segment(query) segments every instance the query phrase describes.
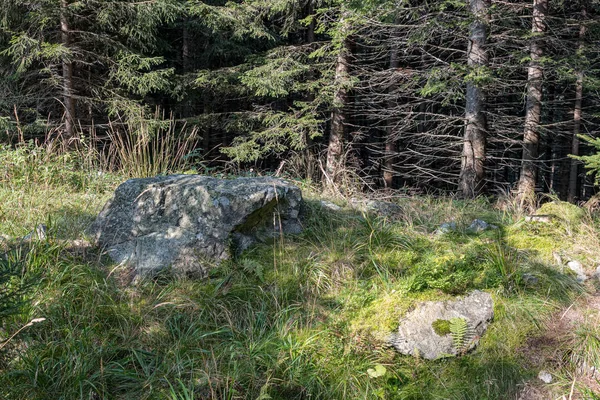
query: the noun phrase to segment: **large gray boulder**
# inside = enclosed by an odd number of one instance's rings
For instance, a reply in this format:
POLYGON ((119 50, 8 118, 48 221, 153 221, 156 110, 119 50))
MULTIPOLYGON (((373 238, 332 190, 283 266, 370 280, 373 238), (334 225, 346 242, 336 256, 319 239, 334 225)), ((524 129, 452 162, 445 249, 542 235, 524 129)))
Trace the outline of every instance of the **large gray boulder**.
POLYGON ((398 333, 392 334, 390 341, 391 345, 402 354, 416 356, 431 360, 449 356, 459 355, 474 348, 485 331, 493 316, 493 302, 491 297, 487 292, 475 291, 466 297, 452 301, 426 302, 422 303, 415 309, 407 314, 400 322, 398 333))
POLYGON ((96 245, 105 249, 114 261, 131 267, 137 275, 150 275, 170 266, 175 272, 189 275, 204 276, 210 267, 229 257, 235 252, 241 251, 256 242, 281 233, 300 233, 301 227, 298 218, 302 197, 300 189, 284 180, 266 177, 227 180, 197 175, 173 175, 141 179, 131 179, 120 185, 92 225, 89 231, 96 245))

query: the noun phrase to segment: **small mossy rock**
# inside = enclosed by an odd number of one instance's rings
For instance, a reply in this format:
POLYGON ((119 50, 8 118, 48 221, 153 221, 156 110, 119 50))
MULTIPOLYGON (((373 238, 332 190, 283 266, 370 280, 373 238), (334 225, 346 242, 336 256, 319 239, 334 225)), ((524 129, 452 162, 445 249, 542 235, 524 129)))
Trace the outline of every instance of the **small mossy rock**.
POLYGON ((136 275, 152 275, 169 266, 177 273, 195 276, 205 276, 209 268, 256 242, 279 234, 280 229, 287 233, 300 233, 301 227, 298 218, 302 197, 300 189, 284 180, 266 177, 227 180, 197 175, 173 175, 150 178, 128 180, 117 188, 113 197, 105 206, 89 230, 95 245, 104 248, 115 262, 130 266, 136 275))
POLYGON ((586 213, 584 209, 568 202, 556 201, 552 201, 544 204, 537 210, 535 214, 540 216, 547 215, 554 217, 559 220, 572 224, 579 224, 585 217, 586 213))
POLYGON ((331 202, 324 200, 320 200, 320 202, 319 203, 322 208, 327 210, 329 211, 338 212, 343 210, 342 207, 339 206, 331 202))
POLYGON ((600 265, 598 266, 597 266, 594 272, 593 276, 599 280, 600 280, 600 265))
POLYGON ((523 273, 522 277, 523 283, 529 287, 533 287, 537 286, 539 282, 539 278, 536 276, 530 273, 523 273))
POLYGON ((584 271, 583 266, 579 261, 574 260, 567 263, 567 267, 576 274, 576 280, 581 283, 585 282, 588 278, 584 271))
POLYGON ((442 235, 457 231, 457 224, 454 222, 448 222, 450 223, 445 223, 441 224, 439 228, 435 231, 436 234, 441 235, 442 235))
POLYGON ((484 232, 482 231, 498 229, 498 227, 494 225, 490 224, 485 221, 478 219, 474 219, 470 225, 467 229, 468 232, 475 233, 484 232))
POLYGON ((548 372, 544 370, 541 370, 538 375, 538 379, 547 384, 548 384, 552 383, 553 379, 552 375, 548 372))
POLYGON ((47 239, 47 229, 46 225, 42 224, 38 224, 34 230, 30 232, 26 235, 22 237, 22 240, 25 241, 39 240, 42 241, 47 239))
POLYGON ((554 216, 550 215, 530 215, 525 217, 525 222, 530 222, 548 224, 552 223, 554 216))
POLYGON ((382 217, 397 217, 403 215, 404 211, 400 205, 390 202, 383 201, 370 199, 351 199, 350 202, 351 207, 359 211, 367 213, 376 215, 382 217))
POLYGON ((419 305, 400 320, 398 332, 391 335, 390 344, 399 352, 406 355, 418 356, 431 360, 449 356, 454 356, 475 348, 480 338, 484 333, 493 317, 493 300, 489 294, 481 291, 475 291, 467 296, 453 301, 424 302, 419 305), (452 322, 462 320, 466 322, 464 337, 457 338, 452 329, 452 322))

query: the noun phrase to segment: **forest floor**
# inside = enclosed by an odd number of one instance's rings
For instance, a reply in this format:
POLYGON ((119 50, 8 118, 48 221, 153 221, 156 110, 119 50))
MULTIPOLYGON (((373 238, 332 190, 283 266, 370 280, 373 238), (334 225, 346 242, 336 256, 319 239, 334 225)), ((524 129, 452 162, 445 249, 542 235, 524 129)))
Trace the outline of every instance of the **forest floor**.
MULTIPOLYGON (((119 270, 100 251, 89 246, 84 232, 124 176, 104 173, 70 156, 54 156, 30 150, 0 149, 0 228, 2 252, 0 259, 0 398, 5 399, 544 399, 599 399, 600 393, 595 366, 600 366, 600 283, 593 275, 600 260, 600 217, 567 203, 548 203, 542 211, 556 216, 551 223, 530 223, 506 201, 490 200, 463 201, 447 198, 397 196, 392 200, 403 208, 402 216, 393 219, 363 215, 347 208, 337 214, 324 210, 310 186, 298 180, 306 199, 305 232, 258 245, 213 269, 206 280, 181 279, 166 273, 133 286, 122 285, 119 270), (476 289, 490 293, 494 300, 494 320, 476 350, 460 357, 431 361, 398 355, 386 342, 403 314, 423 300, 452 298, 476 289), (29 242, 18 240, 41 223, 48 226, 47 239, 29 242), (580 261, 590 278, 581 285, 565 263, 574 260, 580 261), (472 234, 466 229, 475 218, 497 225, 499 229, 472 234), (441 235, 434 232, 443 222, 456 222, 457 231, 441 235), (1 303, 22 290, 23 297, 9 309, 1 303), (541 370, 550 373, 552 383, 544 383, 537 377, 541 370), (373 375, 366 371, 379 367, 385 373, 373 375)), ((332 200, 345 207, 344 200, 332 200)))

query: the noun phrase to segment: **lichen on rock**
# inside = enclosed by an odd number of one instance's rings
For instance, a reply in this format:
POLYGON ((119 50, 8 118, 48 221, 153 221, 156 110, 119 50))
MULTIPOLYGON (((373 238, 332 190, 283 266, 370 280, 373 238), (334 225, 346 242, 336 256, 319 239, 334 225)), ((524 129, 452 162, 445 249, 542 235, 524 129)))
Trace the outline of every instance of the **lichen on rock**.
POLYGON ((120 185, 112 198, 105 206, 89 230, 97 246, 104 248, 113 260, 131 267, 137 275, 150 275, 170 266, 174 271, 188 275, 204 276, 210 267, 257 242, 284 233, 300 233, 301 227, 298 217, 302 199, 300 189, 284 180, 267 177, 253 178, 240 178, 228 180, 196 175, 173 175, 139 179, 131 179, 120 185))

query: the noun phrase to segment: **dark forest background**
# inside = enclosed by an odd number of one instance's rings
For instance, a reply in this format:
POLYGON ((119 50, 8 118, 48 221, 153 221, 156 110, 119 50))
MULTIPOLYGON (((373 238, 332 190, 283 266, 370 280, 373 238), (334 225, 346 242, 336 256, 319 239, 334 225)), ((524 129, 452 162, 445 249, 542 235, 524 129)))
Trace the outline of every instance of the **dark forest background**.
MULTIPOLYGON (((568 201, 588 200, 595 192, 595 175, 586 173, 585 163, 594 171, 600 108, 599 2, 591 0, 441 0, 435 1, 413 0, 248 0, 244 1, 122 0, 0 0, 0 141, 8 145, 32 141, 58 144, 71 150, 91 145, 109 159, 113 144, 154 137, 185 149, 186 159, 202 172, 215 168, 269 170, 319 182, 337 192, 359 187, 363 190, 402 189, 412 192, 458 193, 466 197, 488 194, 514 193, 523 204, 533 201, 535 193, 552 193, 568 201)), ((110 165, 116 168, 120 158, 113 157, 110 165)))

